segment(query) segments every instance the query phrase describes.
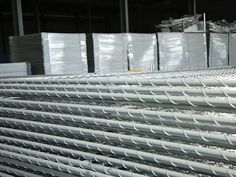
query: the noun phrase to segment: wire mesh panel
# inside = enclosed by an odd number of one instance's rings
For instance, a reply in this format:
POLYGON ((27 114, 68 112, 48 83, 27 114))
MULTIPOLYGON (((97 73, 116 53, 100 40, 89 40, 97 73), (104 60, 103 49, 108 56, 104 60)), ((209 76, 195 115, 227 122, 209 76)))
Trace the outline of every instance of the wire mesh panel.
POLYGON ((236 157, 235 153, 236 141, 236 89, 235 68, 208 69, 173 72, 162 72, 100 75, 54 76, 44 76, 0 79, 0 174, 14 176, 58 176, 130 176, 134 177, 149 176, 185 177, 198 176, 227 176, 232 177, 236 176, 236 157))

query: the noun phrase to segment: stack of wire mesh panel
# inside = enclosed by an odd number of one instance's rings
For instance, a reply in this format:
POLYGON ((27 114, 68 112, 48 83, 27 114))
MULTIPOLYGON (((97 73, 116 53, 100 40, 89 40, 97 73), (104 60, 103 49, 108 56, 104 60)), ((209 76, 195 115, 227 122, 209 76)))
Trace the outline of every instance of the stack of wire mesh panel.
POLYGON ((211 176, 232 177, 236 176, 236 118, 235 114, 236 106, 236 81, 235 76, 236 68, 211 68, 213 69, 175 72, 167 72, 97 75, 65 76, 49 76, 0 79, 0 86, 0 176, 59 176, 63 177, 82 176, 165 176, 172 177, 211 176))

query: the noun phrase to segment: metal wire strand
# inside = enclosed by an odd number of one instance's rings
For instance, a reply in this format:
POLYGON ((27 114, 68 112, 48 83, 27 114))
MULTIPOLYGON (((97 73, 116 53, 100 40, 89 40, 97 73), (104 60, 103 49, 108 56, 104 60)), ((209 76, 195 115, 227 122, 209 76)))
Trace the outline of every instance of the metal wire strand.
POLYGON ((22 169, 33 171, 33 172, 43 174, 43 176, 49 176, 66 177, 73 177, 75 176, 67 173, 60 172, 59 170, 55 170, 48 168, 37 165, 34 165, 34 164, 21 161, 8 158, 1 156, 0 161, 1 163, 6 164, 10 166, 13 166, 19 168, 24 168, 22 169))
POLYGON ((69 165, 76 167, 78 167, 82 169, 89 170, 96 172, 101 173, 105 175, 119 176, 130 177, 130 176, 137 177, 141 177, 145 175, 140 175, 126 171, 121 170, 114 168, 108 167, 101 165, 97 164, 93 164, 92 162, 85 161, 81 161, 78 159, 73 159, 71 158, 58 155, 59 154, 56 155, 49 153, 42 152, 29 149, 23 148, 16 146, 8 145, 4 144, 0 144, 0 149, 13 152, 22 154, 23 155, 27 155, 31 157, 36 157, 38 158, 56 162, 69 165))
MULTIPOLYGON (((116 141, 127 142, 132 143, 136 145, 145 146, 152 149, 157 148, 169 152, 177 152, 184 155, 197 157, 203 159, 209 159, 221 161, 225 162, 232 162, 230 161, 236 162, 236 158, 235 153, 219 150, 221 149, 213 149, 179 143, 164 141, 153 139, 143 138, 135 136, 116 134, 118 133, 111 133, 103 132, 99 133, 106 137, 111 137, 112 139, 116 139, 116 141)), ((140 135, 147 133, 153 134, 154 139, 157 134, 156 130, 158 127, 156 126, 141 124, 127 122, 108 120, 77 116, 67 115, 61 115, 50 113, 38 113, 44 119, 56 119, 59 121, 63 120, 66 122, 71 121, 74 123, 76 122, 80 124, 85 124, 89 126, 87 127, 93 128, 93 126, 104 127, 109 127, 109 128, 126 130, 127 129, 139 132, 140 135)), ((87 133, 89 137, 90 136, 96 135, 96 131, 91 131, 89 135, 87 129, 77 129, 78 132, 85 134, 87 133)), ((31 116, 36 116, 37 112, 33 112, 31 116)), ((26 115, 23 110, 23 115, 26 115)), ((19 115, 19 110, 16 115, 19 115)), ((189 139, 189 135, 185 135, 188 137, 189 139)), ((96 137, 97 139, 102 138, 96 137)), ((5 120, 8 121, 9 119, 5 120)), ((69 130, 72 131, 74 130, 69 130)))
POLYGON ((154 121, 155 122, 161 120, 165 120, 181 122, 189 122, 220 125, 231 126, 233 127, 236 126, 236 120, 234 116, 228 117, 217 116, 207 115, 207 116, 196 114, 190 114, 178 112, 171 112, 159 111, 145 110, 143 109, 139 110, 123 108, 116 107, 100 106, 85 105, 81 104, 56 103, 44 101, 16 100, 8 99, 10 98, 4 99, 0 99, 0 105, 3 106, 11 107, 24 108, 36 110, 40 110, 54 112, 78 113, 83 113, 91 115, 95 114, 98 115, 102 113, 103 116, 107 115, 111 115, 114 117, 129 117, 132 119, 142 120, 150 122, 154 121))
POLYGON ((49 85, 31 84, 0 84, 0 89, 9 89, 30 90, 35 90, 56 91, 72 91, 89 92, 108 93, 106 92, 117 93, 129 93, 144 94, 159 95, 163 94, 174 95, 191 95, 206 96, 210 97, 214 96, 229 97, 235 97, 236 95, 236 90, 235 88, 227 87, 203 88, 199 87, 176 87, 178 86, 172 87, 163 86, 161 87, 151 87, 145 86, 147 87, 132 85, 124 86, 116 85, 118 86, 106 85, 80 85, 76 84, 66 85, 61 85, 53 84, 49 85))
MULTIPOLYGON (((112 138, 130 141, 135 143, 140 138, 133 136, 123 135, 115 133, 106 132, 98 130, 94 130, 81 128, 68 126, 54 124, 50 124, 41 122, 37 122, 26 120, 21 120, 9 118, 0 117, 0 121, 3 125, 7 126, 28 127, 38 131, 44 131, 44 130, 60 132, 66 134, 73 134, 83 136, 85 135, 89 137, 96 138, 96 139, 101 138, 106 140, 110 139, 105 137, 112 137, 112 138)), ((216 142, 220 146, 228 148, 235 148, 236 140, 235 136, 215 134, 211 133, 207 133, 199 131, 188 130, 184 130, 175 128, 156 126, 150 129, 154 134, 158 134, 161 137, 166 137, 171 139, 175 139, 177 137, 184 141, 191 142, 196 142, 200 144, 205 144, 214 145, 216 142)), ((146 142, 151 143, 156 141, 153 139, 150 140, 145 138, 144 140, 140 139, 140 145, 146 142)), ((155 144, 159 144, 158 142, 155 144)))
POLYGON ((179 159, 168 156, 165 156, 151 153, 135 150, 107 145, 96 143, 79 140, 62 137, 55 136, 39 133, 25 131, 12 129, 8 128, 1 128, 0 131, 2 133, 9 133, 13 135, 18 135, 39 140, 56 143, 59 142, 63 144, 65 143, 72 146, 83 148, 90 150, 95 150, 101 153, 104 153, 121 157, 121 156, 129 158, 133 158, 137 160, 141 160, 141 162, 146 161, 155 164, 165 164, 172 167, 177 168, 187 169, 188 170, 207 174, 219 176, 228 176, 226 177, 232 176, 236 176, 236 171, 234 170, 216 166, 211 165, 192 161, 179 159))
POLYGON ((56 153, 55 152, 63 154, 69 154, 74 157, 76 158, 77 156, 85 159, 95 161, 99 163, 103 163, 111 165, 114 167, 123 167, 124 169, 136 171, 140 173, 146 173, 151 174, 155 176, 159 176, 159 175, 171 177, 191 177, 191 175, 189 175, 182 173, 172 171, 159 168, 128 161, 104 156, 76 150, 60 147, 62 146, 56 147, 58 146, 34 142, 26 140, 18 139, 4 136, 0 136, 0 138, 2 142, 13 143, 16 145, 20 145, 21 146, 37 148, 41 149, 45 151, 45 150, 56 153))
MULTIPOLYGON (((1 171, 5 171, 6 172, 17 176, 32 177, 42 177, 41 175, 37 175, 29 172, 14 168, 0 164, 0 169, 1 171)), ((5 174, 3 175, 2 175, 3 177, 7 177, 7 175, 5 174)), ((0 175, 1 176, 1 172, 0 175)))
POLYGON ((188 70, 168 71, 147 72, 123 73, 112 73, 108 74, 90 73, 83 75, 51 75, 35 76, 35 75, 24 77, 17 77, 17 79, 67 79, 86 78, 107 77, 117 78, 132 77, 145 77, 143 78, 149 77, 164 78, 168 78, 185 77, 183 78, 190 77, 199 77, 203 76, 204 77, 214 75, 233 75, 235 72, 235 67, 219 67, 215 68, 200 69, 192 70, 194 69, 188 70))
POLYGON ((112 80, 109 76, 107 77, 98 77, 82 78, 64 79, 46 78, 48 79, 36 78, 38 79, 26 78, 16 79, 14 78, 2 79, 1 78, 0 83, 25 83, 38 84, 36 83, 45 84, 88 84, 95 85, 93 84, 102 85, 108 85, 106 84, 113 85, 117 84, 122 85, 139 85, 160 86, 199 86, 203 87, 208 86, 217 86, 221 87, 222 86, 235 87, 236 85, 236 81, 234 77, 228 78, 227 77, 223 78, 218 77, 218 79, 215 75, 214 77, 202 78, 201 77, 197 78, 197 77, 189 79, 187 78, 150 78, 152 79, 144 78, 140 78, 136 77, 132 78, 127 77, 123 78, 112 78, 112 80))
POLYGON ((3 172, 0 172, 0 177, 14 177, 14 176, 7 174, 3 172))
POLYGON ((108 100, 119 101, 138 102, 153 103, 157 103, 159 104, 164 103, 178 105, 186 105, 195 107, 198 106, 206 106, 216 108, 218 107, 223 108, 228 108, 235 109, 236 107, 236 100, 233 98, 223 97, 213 97, 215 98, 203 97, 182 96, 160 95, 153 95, 131 94, 109 93, 86 92, 73 92, 65 91, 67 92, 61 91, 45 91, 17 90, 13 89, 15 90, 7 89, 9 90, 0 89, 0 95, 5 95, 13 97, 22 96, 36 96, 66 98, 74 98, 83 99, 81 98, 92 99, 108 100))
MULTIPOLYGON (((91 171, 79 168, 80 167, 75 167, 71 166, 56 162, 46 160, 30 156, 28 156, 17 153, 4 150, 0 150, 0 155, 6 157, 21 160, 19 161, 23 161, 35 164, 39 164, 45 166, 49 168, 53 168, 61 171, 65 171, 69 173, 71 173, 77 175, 84 176, 99 177, 103 177, 107 176, 108 177, 110 175, 103 174, 96 172, 91 171)), ((2 144, 1 146, 3 146, 2 144)))
POLYGON ((0 107, 0 112, 2 116, 13 117, 21 119, 27 119, 40 121, 45 122, 49 121, 49 122, 61 124, 70 124, 77 123, 77 125, 81 127, 86 126, 93 128, 94 125, 96 128, 101 129, 107 127, 107 126, 112 129, 119 127, 124 131, 128 129, 130 133, 130 131, 127 127, 122 126, 122 124, 131 124, 131 130, 134 129, 138 133, 142 132, 142 127, 140 131, 137 127, 140 125, 153 125, 160 124, 160 125, 176 127, 181 128, 194 129, 208 131, 213 131, 232 134, 236 134, 236 129, 231 126, 224 126, 212 124, 208 124, 186 122, 180 122, 169 120, 156 119, 156 121, 149 121, 141 119, 136 118, 129 120, 119 118, 118 121, 111 117, 109 119, 105 117, 103 118, 95 117, 81 116, 66 114, 55 113, 39 111, 31 110, 19 109, 0 107), (41 119, 38 118, 41 117, 41 119))

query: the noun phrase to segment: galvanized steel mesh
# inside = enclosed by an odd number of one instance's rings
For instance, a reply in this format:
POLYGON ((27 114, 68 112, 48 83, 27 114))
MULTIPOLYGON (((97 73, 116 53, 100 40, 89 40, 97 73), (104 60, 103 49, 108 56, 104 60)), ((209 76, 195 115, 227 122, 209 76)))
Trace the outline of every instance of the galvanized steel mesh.
POLYGON ((232 177, 236 176, 236 87, 235 68, 222 68, 218 69, 171 72, 141 73, 124 74, 69 76, 44 76, 0 79, 0 176, 69 176, 131 176, 135 177, 148 176, 184 177, 199 176, 227 176, 232 177))

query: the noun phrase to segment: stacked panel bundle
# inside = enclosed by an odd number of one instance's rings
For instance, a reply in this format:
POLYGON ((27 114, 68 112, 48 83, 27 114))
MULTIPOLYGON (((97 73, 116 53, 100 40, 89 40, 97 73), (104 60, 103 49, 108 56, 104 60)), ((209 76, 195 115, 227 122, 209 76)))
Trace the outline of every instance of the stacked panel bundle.
POLYGON ((85 34, 74 34, 52 33, 42 33, 38 34, 28 35, 16 37, 10 37, 10 42, 11 56, 12 62, 26 61, 32 64, 32 73, 35 74, 70 74, 82 74, 88 72, 87 65, 86 43, 85 34))

